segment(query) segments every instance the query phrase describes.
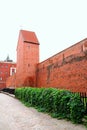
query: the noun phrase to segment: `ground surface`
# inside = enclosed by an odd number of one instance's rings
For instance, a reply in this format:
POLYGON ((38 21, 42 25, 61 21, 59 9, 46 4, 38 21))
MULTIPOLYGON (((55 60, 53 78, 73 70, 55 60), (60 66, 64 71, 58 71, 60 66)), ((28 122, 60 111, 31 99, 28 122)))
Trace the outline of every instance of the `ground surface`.
POLYGON ((84 126, 80 125, 75 125, 70 122, 68 122, 64 120, 59 120, 51 118, 49 115, 41 113, 36 110, 32 108, 28 108, 24 106, 21 102, 16 99, 4 94, 0 93, 0 130, 86 130, 86 128, 84 126))

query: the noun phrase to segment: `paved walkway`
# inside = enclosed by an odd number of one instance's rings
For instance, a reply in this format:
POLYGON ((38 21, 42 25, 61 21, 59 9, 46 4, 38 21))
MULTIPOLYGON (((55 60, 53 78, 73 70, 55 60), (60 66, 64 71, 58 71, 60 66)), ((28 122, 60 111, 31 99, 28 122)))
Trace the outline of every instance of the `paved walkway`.
POLYGON ((70 122, 68 122, 64 120, 59 120, 51 118, 49 115, 41 113, 36 110, 32 108, 28 108, 24 106, 21 102, 16 99, 4 94, 0 93, 0 130, 86 130, 86 128, 84 126, 80 125, 75 125, 70 122))

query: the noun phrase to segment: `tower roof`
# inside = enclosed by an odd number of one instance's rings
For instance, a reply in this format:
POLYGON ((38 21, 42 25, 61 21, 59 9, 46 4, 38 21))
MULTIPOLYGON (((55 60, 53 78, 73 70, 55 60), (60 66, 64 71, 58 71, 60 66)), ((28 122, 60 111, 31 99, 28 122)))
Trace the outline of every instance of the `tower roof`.
POLYGON ((35 33, 35 32, 23 30, 20 31, 23 37, 24 41, 25 42, 34 43, 35 44, 39 44, 39 42, 35 33))

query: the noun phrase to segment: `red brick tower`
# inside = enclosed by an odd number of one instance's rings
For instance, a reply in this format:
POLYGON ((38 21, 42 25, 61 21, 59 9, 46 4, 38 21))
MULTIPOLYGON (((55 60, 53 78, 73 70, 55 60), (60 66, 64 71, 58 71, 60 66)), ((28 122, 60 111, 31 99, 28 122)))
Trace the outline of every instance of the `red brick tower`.
POLYGON ((17 48, 17 66, 16 81, 16 87, 29 86, 35 86, 36 84, 36 66, 39 62, 39 43, 37 38, 34 32, 22 30, 20 30, 18 43, 17 48))

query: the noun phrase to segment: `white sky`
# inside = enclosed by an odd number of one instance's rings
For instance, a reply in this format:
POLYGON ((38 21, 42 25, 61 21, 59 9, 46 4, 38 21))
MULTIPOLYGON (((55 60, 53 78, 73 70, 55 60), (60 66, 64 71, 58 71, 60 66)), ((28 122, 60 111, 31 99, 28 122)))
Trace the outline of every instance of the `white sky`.
POLYGON ((25 30, 34 31, 36 34, 40 43, 40 61, 42 61, 55 54, 80 41, 87 37, 87 0, 1 0, 0 3, 0 60, 5 60, 8 54, 9 54, 10 58, 16 61, 16 49, 18 40, 19 30, 21 29, 25 30))

